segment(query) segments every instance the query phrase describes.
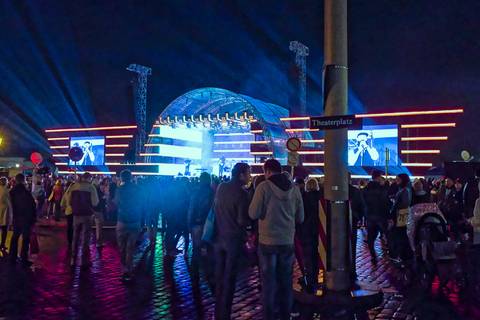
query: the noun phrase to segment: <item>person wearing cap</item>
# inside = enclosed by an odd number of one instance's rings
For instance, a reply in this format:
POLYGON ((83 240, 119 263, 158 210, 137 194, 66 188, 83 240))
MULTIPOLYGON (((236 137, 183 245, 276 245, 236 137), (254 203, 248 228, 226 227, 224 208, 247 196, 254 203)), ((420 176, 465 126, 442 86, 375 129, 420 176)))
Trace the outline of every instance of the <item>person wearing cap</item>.
POLYGON ((19 237, 22 236, 21 263, 25 266, 29 267, 32 263, 28 260, 28 256, 31 230, 36 221, 36 204, 31 192, 27 189, 24 174, 17 174, 15 178, 15 185, 10 192, 10 197, 12 206, 13 218, 13 235, 11 240, 10 253, 10 262, 13 264, 17 262, 18 246, 19 237))
POLYGON ((118 246, 120 251, 120 260, 122 268, 122 281, 129 281, 132 279, 133 265, 133 257, 135 249, 135 245, 140 233, 143 207, 142 206, 143 201, 142 200, 141 190, 137 185, 132 182, 132 173, 128 170, 123 170, 120 175, 121 181, 121 185, 116 190, 114 201, 117 207, 118 213, 117 224, 116 229, 118 246))
POLYGON ((71 185, 66 195, 66 203, 71 207, 73 218, 73 236, 72 247, 71 266, 75 267, 79 248, 78 243, 81 237, 82 254, 80 266, 84 267, 88 267, 90 263, 89 260, 89 249, 92 224, 92 216, 94 213, 94 207, 97 206, 99 201, 96 189, 91 182, 91 174, 87 172, 79 177, 79 181, 71 185))

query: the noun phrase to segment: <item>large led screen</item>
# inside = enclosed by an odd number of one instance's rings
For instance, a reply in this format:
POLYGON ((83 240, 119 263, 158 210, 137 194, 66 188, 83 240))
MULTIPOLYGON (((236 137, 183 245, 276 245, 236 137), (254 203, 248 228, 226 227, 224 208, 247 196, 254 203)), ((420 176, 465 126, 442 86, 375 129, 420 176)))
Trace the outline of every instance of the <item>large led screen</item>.
POLYGON ((83 157, 76 163, 70 160, 69 161, 69 165, 84 166, 97 166, 104 165, 105 151, 105 137, 101 136, 91 136, 87 137, 70 137, 70 148, 76 147, 80 147, 83 152, 83 157))
POLYGON ((379 167, 387 165, 387 157, 389 166, 398 166, 398 129, 397 125, 377 125, 375 126, 365 126, 360 130, 348 130, 348 165, 352 167, 379 167))

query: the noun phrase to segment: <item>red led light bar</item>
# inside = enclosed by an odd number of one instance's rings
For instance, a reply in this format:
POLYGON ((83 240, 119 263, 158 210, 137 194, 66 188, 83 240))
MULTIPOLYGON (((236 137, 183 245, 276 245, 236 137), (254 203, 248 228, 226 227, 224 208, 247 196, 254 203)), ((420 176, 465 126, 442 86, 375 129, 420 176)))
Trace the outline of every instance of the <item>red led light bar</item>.
POLYGON ((47 138, 48 141, 57 141, 64 140, 68 140, 71 138, 67 137, 59 137, 55 138, 47 138))
POLYGON ((90 131, 111 130, 131 129, 135 129, 138 127, 135 125, 130 125, 128 126, 121 126, 101 127, 81 128, 74 128, 54 129, 49 129, 45 130, 46 133, 65 132, 73 132, 90 131))
POLYGON ((448 140, 448 137, 446 136, 435 136, 430 137, 403 137, 402 136, 401 141, 444 141, 448 140))
POLYGON ((401 150, 401 154, 440 154, 440 150, 401 150))
POLYGON ((109 135, 105 137, 111 139, 116 138, 133 138, 133 135, 109 135))
POLYGON ((455 127, 456 125, 456 123, 431 123, 429 124, 403 124, 402 123, 401 128, 405 129, 412 128, 428 128, 447 127, 455 127))
POLYGON ((440 110, 418 111, 411 111, 383 113, 376 113, 358 114, 354 116, 357 118, 366 118, 385 117, 389 117, 410 116, 427 115, 450 114, 463 113, 464 110, 461 108, 458 108, 454 109, 440 110))

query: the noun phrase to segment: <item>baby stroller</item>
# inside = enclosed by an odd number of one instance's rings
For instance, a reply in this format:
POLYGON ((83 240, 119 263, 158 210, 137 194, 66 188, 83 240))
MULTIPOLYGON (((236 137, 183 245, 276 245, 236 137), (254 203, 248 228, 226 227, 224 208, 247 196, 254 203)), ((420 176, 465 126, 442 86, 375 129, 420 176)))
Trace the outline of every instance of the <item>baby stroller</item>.
POLYGON ((438 276, 440 283, 440 289, 445 288, 450 280, 459 280, 462 276, 461 268, 457 262, 457 243, 449 238, 446 220, 436 206, 436 204, 423 204, 418 208, 413 207, 412 214, 412 225, 413 232, 410 233, 411 241, 415 254, 415 263, 414 267, 417 280, 421 287, 426 290, 430 289, 435 276, 438 276))

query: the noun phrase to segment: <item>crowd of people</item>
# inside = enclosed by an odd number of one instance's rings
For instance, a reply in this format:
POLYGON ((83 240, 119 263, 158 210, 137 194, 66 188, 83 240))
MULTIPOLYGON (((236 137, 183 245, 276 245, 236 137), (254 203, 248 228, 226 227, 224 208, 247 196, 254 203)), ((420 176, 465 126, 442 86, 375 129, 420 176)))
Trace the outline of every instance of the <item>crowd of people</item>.
MULTIPOLYGON (((103 224, 108 221, 116 224, 116 236, 121 259, 122 281, 129 282, 134 278, 133 256, 142 229, 150 230, 154 239, 158 230, 164 233, 164 248, 166 257, 174 257, 183 252, 188 258, 191 239, 191 254, 192 276, 197 278, 203 266, 215 287, 216 303, 216 319, 230 319, 236 281, 242 258, 253 255, 260 270, 264 319, 274 319, 277 314, 283 319, 290 319, 293 303, 292 280, 295 259, 303 275, 302 283, 306 290, 314 291, 319 273, 319 208, 323 200, 323 184, 321 179, 292 177, 281 166, 277 160, 269 159, 264 164, 264 174, 252 178, 249 164, 237 163, 232 170, 231 178, 221 180, 203 172, 199 178, 182 177, 178 178, 145 179, 134 177, 129 170, 122 171, 119 178, 94 176, 86 173, 76 177, 35 176, 28 181, 23 174, 18 174, 14 179, 0 178, 0 251, 7 256, 6 239, 7 230, 12 226, 13 235, 9 252, 10 262, 30 266, 29 255, 30 236, 37 219, 61 219, 66 216, 68 245, 71 253, 70 265, 87 268, 90 264, 89 246, 94 243, 99 249, 104 245, 103 224), (22 249, 18 260, 18 242, 22 235, 22 249), (177 245, 183 237, 183 251, 177 245), (90 235, 95 224, 95 236, 90 235)), ((477 214, 480 220, 480 207, 478 200, 480 172, 464 185, 461 181, 448 178, 432 180, 418 179, 412 182, 407 174, 399 174, 395 180, 388 180, 378 171, 373 171, 371 182, 361 180, 355 186, 351 180, 349 188, 352 219, 352 246, 356 246, 356 229, 365 227, 367 235, 366 240, 374 264, 377 259, 375 244, 378 237, 387 246, 390 259, 397 263, 409 259, 413 253, 407 237, 407 224, 412 206, 422 203, 437 203, 445 218, 453 237, 461 237, 469 228, 468 219, 477 214)), ((352 262, 354 267, 356 249, 352 250, 352 262)), ((352 282, 357 277, 353 267, 352 282)))

